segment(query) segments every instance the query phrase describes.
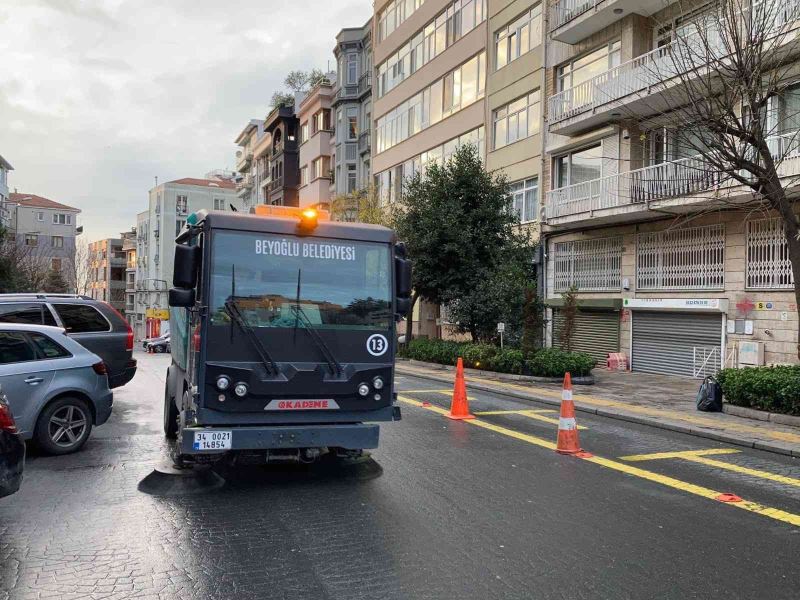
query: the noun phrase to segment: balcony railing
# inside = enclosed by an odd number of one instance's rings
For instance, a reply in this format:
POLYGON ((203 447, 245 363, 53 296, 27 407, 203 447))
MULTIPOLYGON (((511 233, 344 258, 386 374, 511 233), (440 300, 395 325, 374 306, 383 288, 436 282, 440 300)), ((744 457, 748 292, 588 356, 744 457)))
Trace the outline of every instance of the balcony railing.
POLYGON ((363 154, 369 151, 370 147, 370 130, 366 130, 361 132, 358 142, 358 148, 359 154, 363 154))
POLYGON ((274 191, 279 189, 283 187, 283 178, 282 176, 273 180, 270 184, 270 191, 274 191))
POLYGON ((598 0, 561 0, 554 5, 554 17, 551 29, 556 29, 598 5, 598 0))

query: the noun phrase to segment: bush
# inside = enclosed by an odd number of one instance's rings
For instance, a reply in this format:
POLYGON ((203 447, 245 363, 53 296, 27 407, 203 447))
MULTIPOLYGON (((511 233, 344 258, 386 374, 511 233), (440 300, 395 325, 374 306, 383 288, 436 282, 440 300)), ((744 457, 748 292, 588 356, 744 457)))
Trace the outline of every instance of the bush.
POLYGON ((417 338, 401 347, 399 354, 405 358, 448 365, 455 365, 458 357, 462 354, 463 343, 437 339, 433 339, 417 338))
POLYGON ((546 377, 562 377, 567 371, 573 376, 588 376, 595 365, 595 359, 586 353, 574 352, 568 352, 558 349, 550 348, 541 350, 526 361, 527 369, 532 375, 546 377))
POLYGON ((751 367, 739 369, 731 368, 721 370, 717 378, 722 388, 724 399, 731 404, 772 412, 794 415, 800 415, 800 366, 776 366, 774 367, 751 367))
POLYGON ((525 367, 525 358, 524 353, 520 350, 507 349, 499 351, 488 359, 485 369, 497 372, 517 374, 523 374, 525 367))
POLYGON ((465 366, 479 368, 490 369, 491 360, 501 351, 496 346, 489 344, 464 344, 462 348, 462 356, 465 366))

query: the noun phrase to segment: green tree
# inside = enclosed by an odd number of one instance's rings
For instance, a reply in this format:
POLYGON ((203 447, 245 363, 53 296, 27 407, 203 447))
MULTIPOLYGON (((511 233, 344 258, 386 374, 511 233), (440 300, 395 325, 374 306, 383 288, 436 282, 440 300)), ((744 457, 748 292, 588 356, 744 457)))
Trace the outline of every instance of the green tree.
MULTIPOLYGON (((519 232, 517 216, 510 209, 508 184, 505 176, 491 173, 486 170, 475 145, 467 144, 458 148, 452 157, 442 165, 435 163, 429 166, 423 174, 419 173, 406 180, 393 223, 400 239, 407 243, 408 253, 414 264, 412 306, 421 298, 432 303, 456 305, 460 330, 468 331, 475 340, 486 334, 487 323, 505 310, 498 308, 503 301, 516 292, 516 277, 522 278, 521 263, 516 262, 527 239, 519 232), (515 284, 501 281, 500 272, 511 269, 515 284), (481 302, 488 303, 486 309, 480 306, 481 302)), ((411 319, 408 320, 406 340, 411 340, 411 319)))
POLYGON ((292 106, 294 102, 294 96, 290 93, 277 91, 273 93, 270 101, 271 107, 276 108, 282 106, 292 106))
POLYGON ((64 277, 60 271, 51 268, 47 273, 44 283, 44 291, 50 293, 68 293, 68 285, 64 277))
POLYGON ((523 317, 522 330, 521 348, 526 356, 531 355, 537 350, 542 347, 543 319, 543 315, 544 307, 540 299, 534 286, 528 286, 525 291, 525 297, 522 311, 523 317))
POLYGON ((332 220, 377 224, 392 227, 392 207, 382 204, 374 187, 365 188, 349 194, 341 195, 334 197, 330 204, 331 216, 332 220))
POLYGON ((563 306, 561 309, 562 322, 560 331, 559 340, 562 348, 567 351, 571 351, 571 346, 574 335, 578 310, 577 297, 577 288, 572 286, 562 294, 563 306))

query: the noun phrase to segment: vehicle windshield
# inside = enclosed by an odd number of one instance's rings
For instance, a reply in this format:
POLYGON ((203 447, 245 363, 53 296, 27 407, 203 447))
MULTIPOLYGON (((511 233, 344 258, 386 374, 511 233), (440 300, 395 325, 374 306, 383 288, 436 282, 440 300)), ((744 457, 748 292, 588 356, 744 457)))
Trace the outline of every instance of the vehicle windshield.
POLYGON ((216 232, 213 239, 211 287, 211 321, 213 325, 230 324, 230 318, 225 309, 225 302, 232 298, 251 327, 293 328, 302 325, 293 307, 299 304, 310 325, 317 329, 388 329, 391 324, 391 278, 389 248, 387 244, 337 240, 315 237, 299 237, 239 232, 216 232))

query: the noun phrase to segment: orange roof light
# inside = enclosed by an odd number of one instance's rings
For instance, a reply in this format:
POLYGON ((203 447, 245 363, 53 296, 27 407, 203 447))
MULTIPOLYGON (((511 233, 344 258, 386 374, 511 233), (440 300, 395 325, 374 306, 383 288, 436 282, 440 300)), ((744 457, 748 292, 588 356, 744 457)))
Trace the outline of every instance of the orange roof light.
POLYGON ((313 229, 317 227, 318 221, 318 211, 312 208, 306 208, 301 212, 300 219, 300 227, 303 229, 313 229))

